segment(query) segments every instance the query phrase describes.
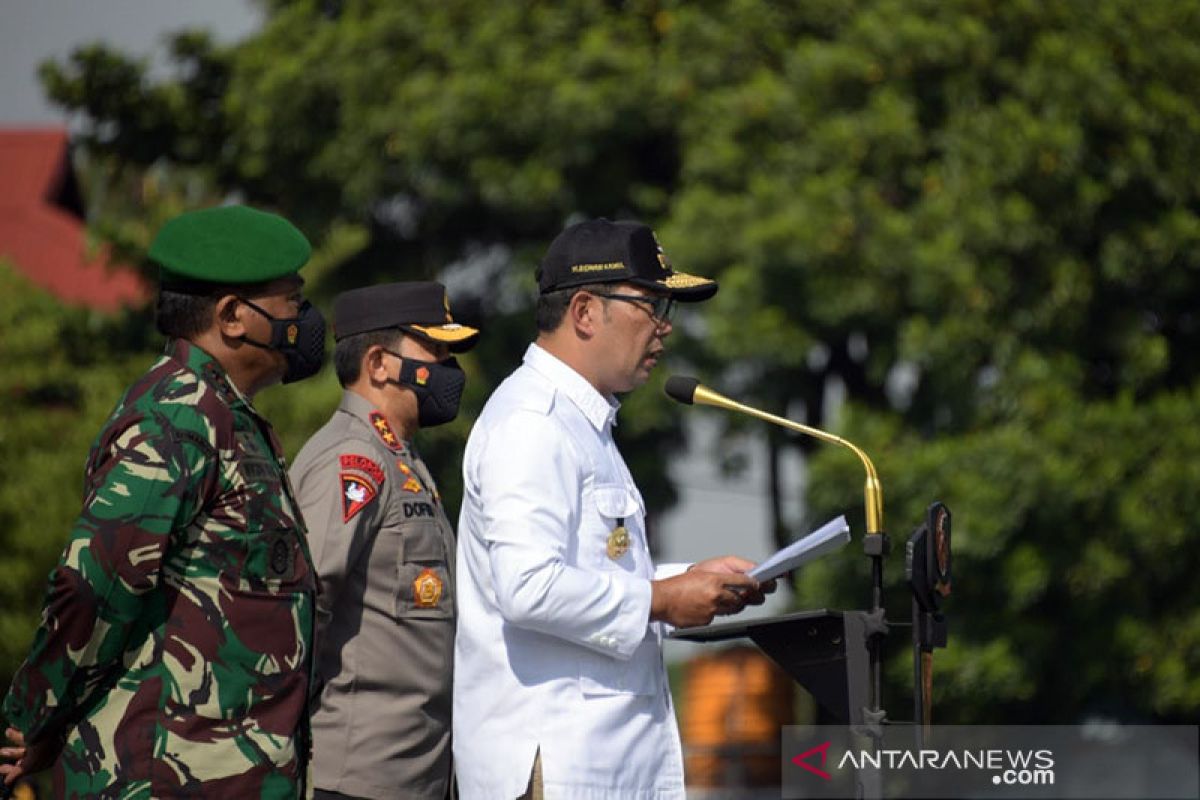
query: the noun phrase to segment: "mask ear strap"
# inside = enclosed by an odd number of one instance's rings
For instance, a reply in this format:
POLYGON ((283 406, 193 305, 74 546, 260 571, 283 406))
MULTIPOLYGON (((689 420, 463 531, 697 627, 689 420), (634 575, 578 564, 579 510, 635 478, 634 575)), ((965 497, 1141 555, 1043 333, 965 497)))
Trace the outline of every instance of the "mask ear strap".
POLYGON ((401 385, 409 387, 413 386, 415 383, 414 379, 416 370, 418 366, 417 362, 413 359, 400 357, 402 358, 401 366, 397 381, 401 385))
POLYGON ((388 354, 393 356, 400 360, 400 369, 395 380, 389 375, 385 376, 387 381, 395 383, 399 385, 403 385, 404 372, 409 360, 396 351, 380 346, 379 352, 388 354))
POLYGON ((238 301, 243 303, 250 307, 269 321, 274 322, 278 319, 255 303, 241 296, 235 295, 238 301))

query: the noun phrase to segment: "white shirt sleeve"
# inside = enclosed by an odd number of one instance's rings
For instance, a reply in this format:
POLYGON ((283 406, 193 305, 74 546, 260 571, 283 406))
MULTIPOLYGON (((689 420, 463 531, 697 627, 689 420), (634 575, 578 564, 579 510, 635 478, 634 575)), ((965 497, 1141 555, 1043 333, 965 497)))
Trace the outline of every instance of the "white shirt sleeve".
POLYGON ((690 562, 672 562, 655 566, 655 580, 662 580, 682 574, 688 570, 693 564, 690 562))
POLYGON ((535 412, 514 410, 510 417, 491 430, 476 463, 483 522, 482 531, 498 608, 507 623, 548 634, 624 660, 629 659, 648 633, 651 594, 650 580, 617 572, 589 570, 571 563, 572 538, 580 525, 585 464, 566 433, 552 418, 535 412))

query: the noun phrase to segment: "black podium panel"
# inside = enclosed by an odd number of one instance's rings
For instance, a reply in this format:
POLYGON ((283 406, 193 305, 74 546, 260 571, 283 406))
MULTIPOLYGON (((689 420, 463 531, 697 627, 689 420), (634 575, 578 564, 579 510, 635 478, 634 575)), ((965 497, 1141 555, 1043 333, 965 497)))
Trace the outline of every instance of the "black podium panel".
POLYGON ((849 724, 862 724, 866 721, 863 713, 868 707, 868 689, 870 682, 870 669, 864 612, 817 609, 741 622, 677 629, 670 638, 707 643, 747 637, 807 690, 822 707, 840 721, 849 724))

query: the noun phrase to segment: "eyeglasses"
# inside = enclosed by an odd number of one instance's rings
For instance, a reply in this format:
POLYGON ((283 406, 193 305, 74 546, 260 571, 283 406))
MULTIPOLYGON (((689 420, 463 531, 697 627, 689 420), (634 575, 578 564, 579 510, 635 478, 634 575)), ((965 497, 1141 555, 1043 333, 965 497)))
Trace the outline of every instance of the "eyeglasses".
POLYGON ((592 292, 597 296, 608 299, 634 303, 640 303, 649 306, 650 313, 653 318, 661 323, 669 322, 674 309, 674 298, 669 295, 647 296, 592 292))

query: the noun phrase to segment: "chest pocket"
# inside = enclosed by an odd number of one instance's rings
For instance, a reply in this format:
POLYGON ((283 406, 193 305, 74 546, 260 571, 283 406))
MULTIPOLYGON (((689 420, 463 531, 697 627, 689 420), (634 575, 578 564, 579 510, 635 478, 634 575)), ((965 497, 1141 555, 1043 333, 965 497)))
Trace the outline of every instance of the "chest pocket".
POLYGON ((589 513, 590 519, 585 527, 583 547, 588 565, 605 569, 621 569, 631 573, 637 571, 639 563, 646 559, 639 520, 643 512, 640 495, 633 489, 622 484, 602 484, 594 487, 592 492, 593 508, 589 513), (625 529, 624 537, 619 530, 620 526, 625 529))
POLYGON ((435 515, 429 518, 419 517, 408 520, 401 526, 397 566, 396 617, 401 618, 452 618, 454 613, 454 587, 448 564, 449 555, 439 519, 435 515))
MULTIPOLYGON (((647 577, 653 575, 644 543, 640 520, 644 512, 640 495, 636 490, 623 484, 601 484, 593 487, 592 504, 584 532, 588 566, 599 571, 622 571, 647 577), (613 542, 614 532, 623 522, 628 538, 624 552, 620 552, 619 542, 613 542)), ((650 631, 628 662, 590 650, 581 656, 579 666, 579 684, 584 697, 623 695, 656 695, 659 691, 661 666, 657 639, 650 631)))

